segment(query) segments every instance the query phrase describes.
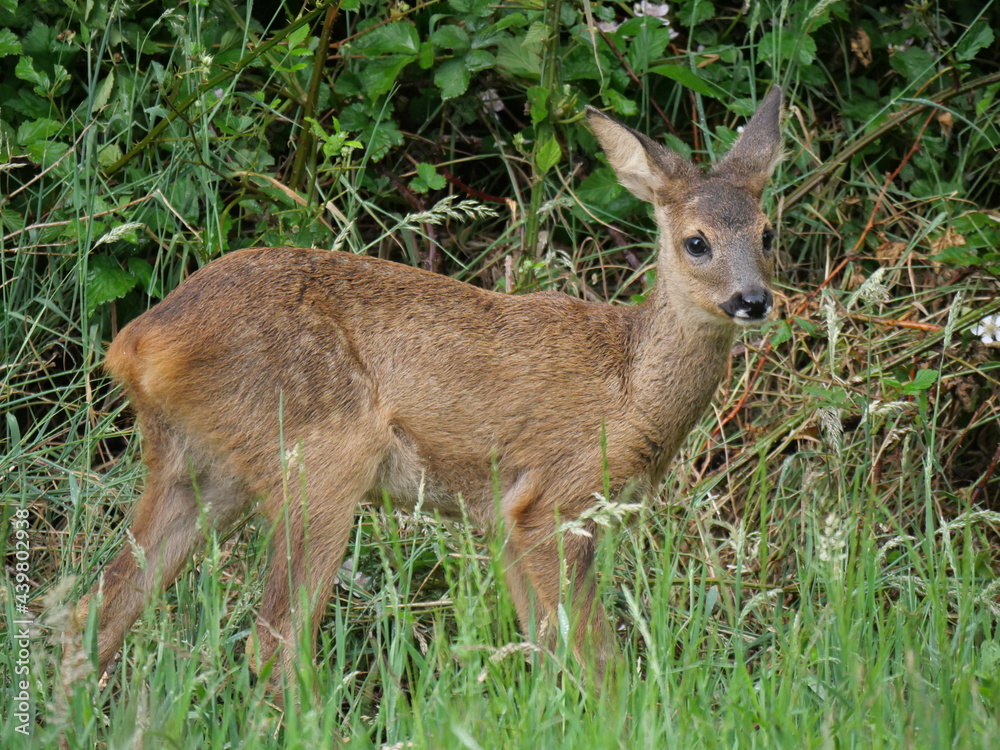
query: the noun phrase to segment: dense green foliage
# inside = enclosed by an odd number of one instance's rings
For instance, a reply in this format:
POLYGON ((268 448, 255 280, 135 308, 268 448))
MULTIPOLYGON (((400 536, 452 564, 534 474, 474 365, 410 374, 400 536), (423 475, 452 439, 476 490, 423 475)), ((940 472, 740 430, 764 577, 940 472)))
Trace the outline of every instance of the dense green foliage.
POLYGON ((0 493, 6 585, 1 623, 4 716, 13 716, 18 676, 16 627, 21 596, 32 616, 29 740, 7 719, 0 730, 5 745, 51 747, 61 735, 70 746, 328 746, 336 736, 357 747, 992 747, 1000 731, 1000 450, 998 317, 1000 118, 1000 7, 992 3, 748 2, 743 9, 703 0, 645 4, 350 1, 297 8, 280 0, 244 5, 208 0, 177 5, 0 0, 0 369, 0 493), (703 164, 716 159, 773 82, 785 88, 787 156, 765 201, 780 226, 779 317, 740 345, 716 408, 688 441, 662 492, 622 528, 611 524, 600 553, 604 589, 632 672, 621 695, 601 704, 583 689, 566 653, 539 654, 522 640, 496 565, 482 561, 492 543, 439 521, 365 509, 350 555, 355 576, 329 608, 319 664, 302 663, 303 704, 280 713, 248 671, 241 647, 258 601, 265 535, 251 523, 227 539, 208 539, 203 563, 153 605, 128 639, 121 666, 104 686, 63 634, 69 602, 96 581, 102 561, 126 542, 122 525, 143 478, 128 410, 100 370, 103 349, 117 330, 211 258, 245 246, 290 243, 376 254, 517 294, 543 288, 624 305, 641 298, 651 278, 649 210, 615 183, 580 115, 585 104, 599 106, 703 164), (17 509, 27 509, 27 571, 17 567, 17 509))

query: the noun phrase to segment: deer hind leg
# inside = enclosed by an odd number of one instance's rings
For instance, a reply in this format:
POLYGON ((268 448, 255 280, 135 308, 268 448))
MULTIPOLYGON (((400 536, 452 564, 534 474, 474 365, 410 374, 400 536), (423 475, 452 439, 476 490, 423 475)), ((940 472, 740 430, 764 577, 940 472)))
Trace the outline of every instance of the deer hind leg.
POLYGON ((596 544, 594 524, 588 523, 578 530, 559 531, 557 524, 556 506, 546 493, 536 492, 522 480, 516 484, 503 500, 503 511, 508 529, 508 538, 505 553, 508 585, 524 629, 529 633, 533 617, 542 641, 554 645, 558 627, 558 609, 561 602, 569 602, 574 654, 588 671, 588 682, 598 689, 615 674, 606 674, 610 666, 614 670, 616 655, 613 634, 606 615, 597 595, 593 566, 596 544))
POLYGON ((246 644, 252 667, 257 673, 274 658, 276 667, 270 679, 277 695, 283 673, 293 688, 295 655, 301 642, 308 645, 310 656, 314 653, 318 629, 349 539, 357 506, 376 484, 379 466, 385 455, 385 445, 379 441, 356 439, 364 430, 351 430, 354 441, 350 446, 320 446, 320 450, 291 449, 285 471, 286 481, 269 493, 262 511, 272 529, 270 568, 256 625, 246 644), (307 614, 309 630, 304 634, 307 614))
POLYGON ((159 421, 143 425, 145 456, 148 472, 145 489, 135 507, 128 544, 104 570, 99 581, 76 607, 76 624, 81 630, 87 620, 90 604, 100 601, 97 615, 99 672, 105 671, 152 593, 159 587, 169 587, 190 561, 212 527, 224 530, 248 507, 251 498, 242 482, 204 451, 186 440, 181 433, 159 421), (200 521, 203 517, 207 522, 204 528, 200 521))

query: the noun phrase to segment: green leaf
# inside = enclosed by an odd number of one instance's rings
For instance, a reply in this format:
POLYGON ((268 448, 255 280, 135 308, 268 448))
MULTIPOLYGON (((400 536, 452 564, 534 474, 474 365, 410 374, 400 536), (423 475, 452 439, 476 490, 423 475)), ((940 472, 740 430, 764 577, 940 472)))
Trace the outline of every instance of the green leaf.
POLYGON ((121 297, 134 288, 137 282, 137 278, 124 269, 114 259, 104 255, 94 255, 88 258, 85 285, 88 316, 100 305, 121 297))
POLYGON ((377 58, 368 62, 361 70, 360 77, 364 93, 370 99, 374 99, 388 92, 393 87, 402 69, 418 58, 414 56, 393 56, 385 58, 377 58))
POLYGON ((464 51, 470 48, 470 40, 468 32, 459 26, 455 25, 446 25, 437 29, 430 37, 430 41, 438 47, 456 51, 464 51))
POLYGON ((479 50, 473 49, 465 55, 465 64, 470 73, 478 72, 478 71, 494 67, 496 63, 496 58, 494 54, 485 50, 479 50))
POLYGON ((419 37, 415 26, 406 20, 390 24, 379 26, 362 36, 354 42, 354 47, 364 51, 367 56, 396 53, 415 55, 419 52, 419 37))
POLYGON ((502 30, 513 27, 517 27, 519 28, 527 25, 528 21, 525 15, 519 12, 515 12, 503 17, 492 27, 498 30, 502 30))
POLYGON ((16 54, 21 54, 22 50, 22 46, 18 37, 8 28, 0 28, 0 57, 16 54))
POLYGON ((530 112, 532 123, 536 124, 547 119, 549 113, 547 105, 551 92, 549 89, 539 86, 533 86, 528 88, 527 92, 527 97, 530 104, 530 112))
POLYGON ((359 131, 359 139, 368 145, 367 151, 370 159, 374 162, 381 160, 389 151, 391 147, 403 145, 403 136, 395 122, 391 120, 383 120, 377 122, 373 122, 359 131))
POLYGON ((549 38, 551 32, 548 26, 540 21, 536 21, 530 26, 521 43, 522 47, 536 47, 542 44, 545 40, 549 38))
POLYGON ((47 118, 39 118, 39 119, 28 121, 21 124, 17 131, 17 141, 21 146, 28 147, 39 142, 44 142, 50 139, 59 133, 63 127, 61 123, 53 119, 47 118))
POLYGON ((426 70, 434 66, 435 59, 435 49, 434 45, 427 41, 421 43, 418 63, 421 69, 426 70))
POLYGON ((964 34, 955 48, 955 56, 957 60, 964 61, 973 59, 980 49, 987 47, 993 43, 995 36, 993 31, 985 21, 981 20, 975 24, 964 34))
POLYGON ((772 346, 777 346, 791 339, 792 335, 792 329, 790 323, 786 320, 780 320, 769 329, 773 332, 770 337, 770 342, 772 346))
POLYGON ((360 77, 354 73, 345 70, 338 77, 334 85, 334 92, 345 98, 353 97, 362 93, 362 83, 360 77))
POLYGON ((110 143, 101 148, 98 154, 98 164, 100 168, 105 169, 109 167, 120 159, 123 154, 120 147, 115 143, 110 143))
POLYGON ((713 4, 707 0, 689 0, 676 11, 676 16, 678 23, 686 27, 693 28, 702 23, 715 17, 715 9, 713 4))
POLYGON ((20 79, 32 84, 34 92, 41 96, 45 95, 50 84, 50 80, 47 74, 36 71, 33 66, 33 62, 31 58, 27 56, 23 56, 19 58, 15 68, 15 76, 20 79))
POLYGON ((758 42, 758 56, 761 61, 771 60, 777 63, 795 59, 799 64, 808 65, 814 61, 817 50, 816 43, 810 36, 795 34, 785 28, 780 28, 766 32, 758 42))
MULTIPOLYGON (((599 167, 581 182, 576 190, 576 195, 581 204, 587 206, 590 211, 617 221, 628 215, 638 208, 641 203, 630 192, 620 185, 613 170, 608 167, 599 167)), ((587 212, 573 210, 583 220, 588 219, 587 212)))
POLYGON ((562 156, 561 148, 555 136, 553 135, 540 145, 537 150, 535 156, 535 162, 539 175, 543 175, 546 173, 561 160, 562 156))
POLYGON ((891 57, 891 65, 896 70, 909 82, 917 81, 933 72, 934 64, 933 56, 921 47, 912 46, 898 52, 891 57))
POLYGON ((921 369, 916 374, 911 381, 903 386, 903 392, 912 395, 921 391, 925 391, 934 386, 938 379, 938 371, 929 369, 921 369))
POLYGON ((515 38, 501 40, 497 47, 496 67, 516 78, 539 79, 541 70, 541 57, 537 50, 526 48, 515 38))
POLYGON ((447 184, 446 180, 442 175, 438 174, 434 166, 427 163, 419 163, 416 168, 418 175, 411 181, 410 186, 413 191, 418 193, 422 193, 426 192, 430 189, 438 190, 444 188, 447 184))
POLYGON ((953 247, 946 247, 939 252, 930 256, 930 259, 936 262, 956 267, 977 266, 981 264, 981 260, 977 253, 968 248, 955 246, 953 247))
POLYGON ((449 0, 449 5, 457 12, 461 14, 468 14, 483 17, 487 16, 492 12, 491 5, 491 0, 449 0))
POLYGON ((464 94, 468 87, 470 79, 470 74, 463 59, 454 59, 443 62, 435 72, 434 81, 441 91, 442 100, 450 99, 464 94))
POLYGON ((667 77, 677 82, 682 86, 702 95, 721 100, 729 98, 728 94, 717 85, 703 78, 690 69, 681 65, 659 65, 649 68, 649 72, 667 77))
POLYGON ((608 87, 602 94, 602 99, 613 108, 615 112, 623 116, 631 116, 637 114, 638 108, 636 103, 614 89, 608 87))
POLYGON ((154 277, 152 266, 146 261, 140 258, 130 258, 128 261, 128 270, 136 279, 146 293, 150 296, 161 299, 165 296, 165 292, 163 288, 162 278, 154 277))
POLYGON ((307 24, 294 30, 286 37, 288 52, 292 52, 295 48, 300 47, 305 40, 309 32, 309 28, 307 24))
POLYGON ((93 101, 93 109, 98 112, 104 109, 107 105, 111 95, 114 83, 114 69, 112 68, 102 83, 93 101))

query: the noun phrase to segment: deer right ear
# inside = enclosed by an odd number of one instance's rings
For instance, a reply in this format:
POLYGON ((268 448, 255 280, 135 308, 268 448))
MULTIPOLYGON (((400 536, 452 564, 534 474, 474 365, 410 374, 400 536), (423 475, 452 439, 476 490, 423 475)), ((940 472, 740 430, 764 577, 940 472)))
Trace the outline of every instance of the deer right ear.
POLYGON ((641 200, 653 203, 657 192, 678 181, 689 182, 698 174, 693 164, 650 138, 620 123, 589 105, 586 109, 588 120, 621 184, 641 200))
POLYGON ((769 91, 729 152, 713 171, 713 175, 724 177, 731 182, 746 188, 758 200, 782 155, 781 122, 782 102, 782 91, 776 84, 769 91))

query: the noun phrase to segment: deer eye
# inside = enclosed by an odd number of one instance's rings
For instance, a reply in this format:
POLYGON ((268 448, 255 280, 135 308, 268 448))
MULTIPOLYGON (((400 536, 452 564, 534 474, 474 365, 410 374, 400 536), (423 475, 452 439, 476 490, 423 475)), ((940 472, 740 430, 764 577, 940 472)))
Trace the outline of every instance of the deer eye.
POLYGON ((711 249, 710 245, 703 237, 697 236, 685 238, 684 243, 685 250, 690 256, 698 258, 703 257, 709 253, 711 249))
POLYGON ((775 233, 772 229, 768 229, 763 232, 762 239, 764 254, 769 254, 772 248, 772 244, 775 237, 775 233))

